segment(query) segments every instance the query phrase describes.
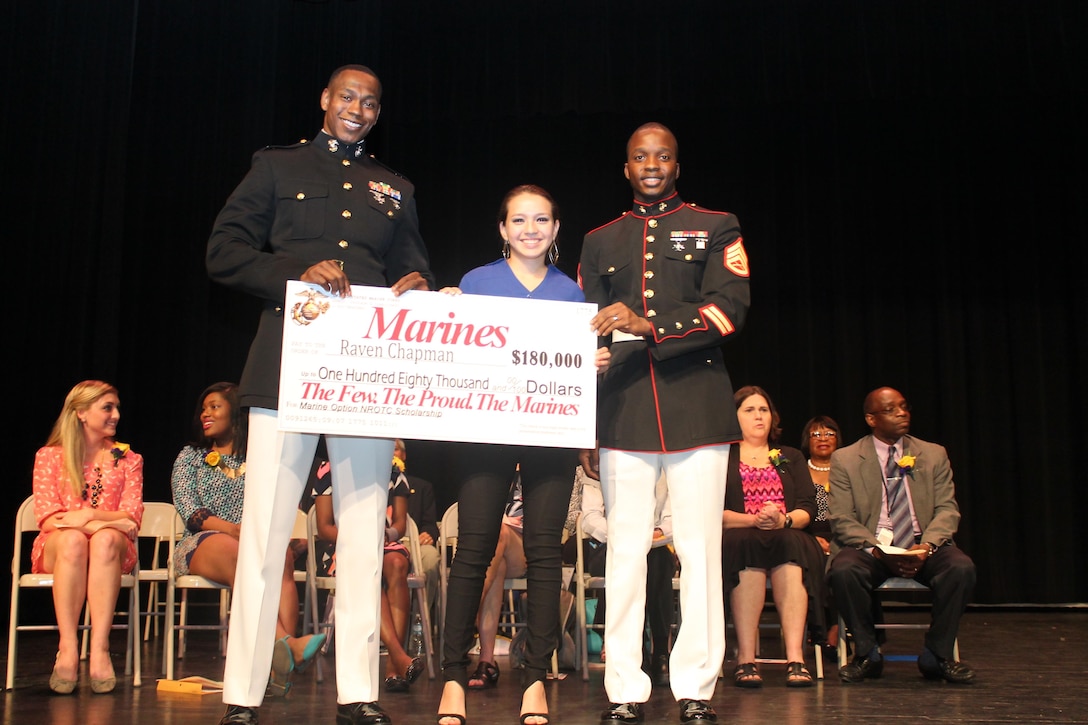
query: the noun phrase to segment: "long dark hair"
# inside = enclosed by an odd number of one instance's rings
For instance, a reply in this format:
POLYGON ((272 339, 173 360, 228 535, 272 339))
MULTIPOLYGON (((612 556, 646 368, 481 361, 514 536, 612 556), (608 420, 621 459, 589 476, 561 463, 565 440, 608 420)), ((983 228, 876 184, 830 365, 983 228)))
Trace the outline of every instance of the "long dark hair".
MULTIPOLYGON (((547 200, 551 207, 551 215, 553 222, 560 223, 560 214, 559 207, 550 193, 541 187, 533 184, 524 184, 515 187, 505 194, 501 202, 497 219, 500 224, 504 224, 509 212, 509 203, 514 197, 524 194, 537 195, 547 200)), ((555 265, 559 258, 558 240, 554 239, 550 245, 546 259, 548 264, 555 265)), ((502 249, 502 256, 508 259, 510 255, 510 250, 508 242, 504 242, 502 249)))

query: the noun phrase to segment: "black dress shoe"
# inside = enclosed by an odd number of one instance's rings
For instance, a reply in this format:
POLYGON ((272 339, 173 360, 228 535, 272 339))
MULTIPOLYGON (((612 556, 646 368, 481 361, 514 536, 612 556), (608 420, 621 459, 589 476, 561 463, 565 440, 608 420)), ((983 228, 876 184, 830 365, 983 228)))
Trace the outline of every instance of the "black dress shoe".
POLYGON ((839 679, 846 683, 861 683, 865 678, 874 679, 881 677, 884 662, 882 657, 878 659, 874 659, 869 655, 854 658, 852 662, 839 669, 839 679))
POLYGON ((937 657, 927 649, 922 654, 918 659, 918 666, 920 671, 925 678, 934 680, 941 679, 954 684, 970 684, 975 676, 973 669, 965 663, 937 657))
POLYGON ((218 725, 258 725, 258 713, 257 708, 234 705, 228 705, 225 713, 218 725))
POLYGON ((377 702, 359 702, 355 703, 338 705, 336 719, 337 725, 391 725, 391 720, 377 702))
POLYGON ((611 725, 615 723, 633 724, 642 722, 643 718, 642 707, 640 703, 612 703, 609 708, 601 714, 600 721, 603 725, 611 725))
POLYGON ((680 711, 680 721, 683 723, 689 723, 695 721, 716 721, 717 717, 715 712, 707 700, 683 699, 679 701, 680 711))

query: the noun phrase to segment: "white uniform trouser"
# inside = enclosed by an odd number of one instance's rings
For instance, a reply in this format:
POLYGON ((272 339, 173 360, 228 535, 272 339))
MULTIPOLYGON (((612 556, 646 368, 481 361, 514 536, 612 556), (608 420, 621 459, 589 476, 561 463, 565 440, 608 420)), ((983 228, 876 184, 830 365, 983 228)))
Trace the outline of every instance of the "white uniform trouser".
POLYGON ((659 454, 600 449, 600 470, 607 524, 606 578, 608 591, 608 605, 605 617, 605 640, 608 654, 605 670, 605 688, 611 703, 647 702, 651 693, 652 681, 641 669, 645 610, 646 557, 651 546, 655 512, 655 488, 662 469, 666 474, 673 525, 673 542, 680 564, 680 606, 683 620, 670 655, 670 682, 675 699, 709 700, 713 694, 726 652, 721 553, 722 523, 729 445, 719 445, 678 453, 659 454))
MULTIPOLYGON (((223 695, 224 703, 254 707, 261 705, 269 678, 282 583, 284 557, 317 447, 318 435, 279 431, 276 410, 254 408, 250 410, 245 493, 237 568, 233 590, 223 695)), ((334 511, 338 525, 335 649, 338 703, 370 702, 378 700, 380 607, 382 549, 393 446, 392 440, 330 435, 325 436, 331 465, 334 511)))

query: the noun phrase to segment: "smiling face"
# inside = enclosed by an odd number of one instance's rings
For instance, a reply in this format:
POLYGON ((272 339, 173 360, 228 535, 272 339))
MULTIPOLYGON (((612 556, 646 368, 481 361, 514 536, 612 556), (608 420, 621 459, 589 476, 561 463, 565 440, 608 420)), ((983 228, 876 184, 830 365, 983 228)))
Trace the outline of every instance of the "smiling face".
POLYGON ((84 434, 89 442, 114 438, 120 416, 118 396, 111 392, 107 392, 96 400, 86 409, 76 415, 83 425, 84 434))
POLYGON ((203 434, 208 441, 222 443, 230 440, 232 436, 232 413, 229 401, 219 392, 211 392, 204 399, 200 415, 201 427, 203 434))
POLYGON ((762 395, 754 394, 745 398, 737 409, 738 421, 744 438, 752 442, 767 441, 772 425, 772 412, 766 399, 762 395))
POLYGON ((636 199, 645 202, 653 202, 670 196, 675 192, 676 184, 680 171, 678 160, 678 148, 676 140, 672 133, 662 127, 650 126, 636 131, 629 140, 627 148, 627 160, 624 166, 624 174, 630 182, 636 199))
POLYGON ((820 461, 828 460, 838 445, 838 441, 837 432, 826 426, 822 425, 814 425, 809 434, 810 437, 808 445, 811 457, 820 461))
POLYGON ((511 255, 527 261, 543 259, 559 233, 560 222, 554 218, 553 207, 550 201, 544 197, 534 193, 522 193, 510 198, 507 203, 507 213, 505 219, 499 223, 499 232, 503 239, 509 243, 511 255))
POLYGON ((375 76, 362 71, 349 69, 339 73, 321 94, 321 108, 325 111, 324 124, 324 132, 345 143, 355 143, 365 138, 376 122, 380 113, 381 86, 379 81, 375 76))

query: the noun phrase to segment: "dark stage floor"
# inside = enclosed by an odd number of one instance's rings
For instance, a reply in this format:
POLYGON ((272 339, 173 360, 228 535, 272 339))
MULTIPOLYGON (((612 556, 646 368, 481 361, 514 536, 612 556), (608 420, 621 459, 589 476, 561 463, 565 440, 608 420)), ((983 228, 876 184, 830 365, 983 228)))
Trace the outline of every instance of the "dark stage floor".
MULTIPOLYGON (((960 636, 961 656, 977 670, 977 683, 967 687, 923 680, 912 661, 890 661, 881 680, 846 686, 839 682, 830 655, 825 661, 827 679, 811 689, 786 689, 783 665, 763 665, 765 685, 760 691, 735 688, 730 679, 721 679, 713 701, 721 723, 931 723, 1088 723, 1088 610, 1007 610, 973 609, 965 615, 960 636)), ((168 694, 156 690, 162 639, 144 643, 143 687, 133 688, 131 678, 121 678, 114 694, 93 695, 85 678, 75 695, 53 696, 47 685, 55 650, 55 634, 33 633, 21 635, 16 687, 4 695, 3 722, 12 725, 136 725, 216 725, 223 709, 220 696, 168 694)), ((314 668, 297 677, 288 698, 266 700, 260 712, 261 725, 309 724, 332 725, 335 721, 335 687, 330 656, 321 685, 315 682, 314 668)), ((607 699, 603 689, 603 665, 592 664, 588 683, 576 671, 548 684, 554 724, 595 725, 607 699)), ((502 673, 497 689, 469 693, 469 725, 516 725, 520 702, 518 682, 502 656, 499 663, 502 673)), ((428 680, 425 673, 406 694, 384 694, 380 701, 397 725, 432 725, 441 689, 440 679, 428 680)), ((214 633, 190 633, 189 651, 177 669, 176 678, 195 674, 219 680, 223 667, 214 633)), ((669 689, 655 689, 646 709, 647 723, 677 723, 677 709, 669 689)), ((886 653, 908 655, 920 650, 921 634, 915 631, 890 632, 886 653)), ((114 648, 117 671, 123 671, 123 642, 117 632, 114 648)), ((765 653, 777 647, 774 636, 764 636, 765 653)), ((906 611, 905 618, 926 616, 906 611)), ((725 668, 730 673, 735 663, 730 659, 725 668)))

